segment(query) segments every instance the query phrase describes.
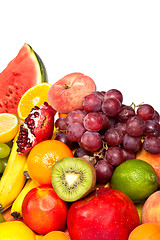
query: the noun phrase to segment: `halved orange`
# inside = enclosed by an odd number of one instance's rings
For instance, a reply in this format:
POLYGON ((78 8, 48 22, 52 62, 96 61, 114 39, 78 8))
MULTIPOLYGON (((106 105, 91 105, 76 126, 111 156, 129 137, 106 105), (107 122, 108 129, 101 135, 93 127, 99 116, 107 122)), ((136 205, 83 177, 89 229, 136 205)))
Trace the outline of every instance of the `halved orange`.
POLYGON ((48 93, 49 89, 51 86, 51 84, 47 83, 41 83, 32 87, 23 94, 19 102, 18 107, 18 115, 20 119, 25 120, 25 119, 29 114, 31 110, 34 106, 36 106, 40 107, 45 101, 49 103, 48 100, 48 93))
POLYGON ((19 125, 18 117, 14 114, 8 113, 1 113, 0 116, 0 142, 5 143, 9 142, 10 141, 14 138, 18 131, 19 125))

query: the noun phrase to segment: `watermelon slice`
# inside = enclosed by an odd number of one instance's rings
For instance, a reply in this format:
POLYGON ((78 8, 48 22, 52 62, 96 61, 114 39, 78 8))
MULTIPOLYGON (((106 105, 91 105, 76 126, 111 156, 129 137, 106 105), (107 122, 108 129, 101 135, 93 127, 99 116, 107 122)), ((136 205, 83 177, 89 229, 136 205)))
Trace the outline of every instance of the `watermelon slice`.
POLYGON ((18 54, 7 66, 0 74, 0 113, 13 113, 17 114, 17 108, 19 101, 21 97, 25 92, 27 90, 33 86, 42 82, 48 82, 47 77, 47 75, 45 67, 41 59, 31 47, 31 46, 25 43, 21 49, 20 50, 18 54))

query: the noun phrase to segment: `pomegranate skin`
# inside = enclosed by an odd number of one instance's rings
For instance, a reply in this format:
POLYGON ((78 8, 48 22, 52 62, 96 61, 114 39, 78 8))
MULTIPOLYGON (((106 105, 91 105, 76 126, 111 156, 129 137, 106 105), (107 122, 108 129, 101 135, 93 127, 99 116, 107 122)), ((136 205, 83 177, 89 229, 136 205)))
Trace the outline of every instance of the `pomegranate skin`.
POLYGON ((40 106, 41 107, 36 106, 33 108, 27 118, 25 119, 24 124, 21 125, 19 135, 17 141, 17 146, 18 146, 17 150, 18 154, 25 154, 29 152, 35 145, 43 141, 51 139, 53 134, 54 126, 54 122, 55 110, 46 102, 40 106))

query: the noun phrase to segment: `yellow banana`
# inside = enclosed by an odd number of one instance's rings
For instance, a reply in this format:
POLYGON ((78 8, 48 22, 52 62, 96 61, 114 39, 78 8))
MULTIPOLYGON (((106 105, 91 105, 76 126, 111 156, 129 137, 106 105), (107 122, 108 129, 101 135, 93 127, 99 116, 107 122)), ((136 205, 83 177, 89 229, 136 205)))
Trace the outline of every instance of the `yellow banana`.
POLYGON ((27 159, 27 155, 21 155, 17 154, 17 143, 16 143, 18 136, 18 134, 17 134, 14 140, 14 141, 9 159, 7 165, 0 181, 0 208, 1 212, 2 212, 11 206, 13 202, 21 191, 26 181, 26 179, 23 173, 25 164, 26 164, 27 159))
POLYGON ((30 177, 28 172, 27 161, 24 167, 23 173, 27 180, 31 178, 30 177))
POLYGON ((28 192, 35 187, 39 186, 40 185, 31 179, 28 179, 26 183, 22 190, 17 197, 13 203, 11 207, 11 214, 14 218, 15 220, 21 217, 22 217, 22 204, 25 197, 28 192))

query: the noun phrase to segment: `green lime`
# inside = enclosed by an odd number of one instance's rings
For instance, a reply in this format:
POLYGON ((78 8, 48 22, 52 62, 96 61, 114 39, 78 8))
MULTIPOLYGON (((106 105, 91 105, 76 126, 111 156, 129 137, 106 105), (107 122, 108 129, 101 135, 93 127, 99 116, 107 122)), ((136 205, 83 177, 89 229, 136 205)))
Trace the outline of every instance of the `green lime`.
POLYGON ((5 222, 5 220, 2 214, 0 212, 0 223, 5 222))
POLYGON ((7 144, 3 143, 0 143, 0 159, 3 158, 7 157, 8 155, 9 157, 10 152, 10 148, 7 144))
POLYGON ((1 159, 0 160, 0 173, 3 173, 6 167, 8 161, 8 157, 5 158, 1 159))
POLYGON ((111 180, 111 187, 119 190, 126 194, 134 203, 140 202, 144 200, 155 191, 157 190, 158 186, 158 178, 156 173, 153 167, 149 164, 148 163, 138 159, 131 159, 133 160, 128 160, 122 163, 114 170, 111 180))

